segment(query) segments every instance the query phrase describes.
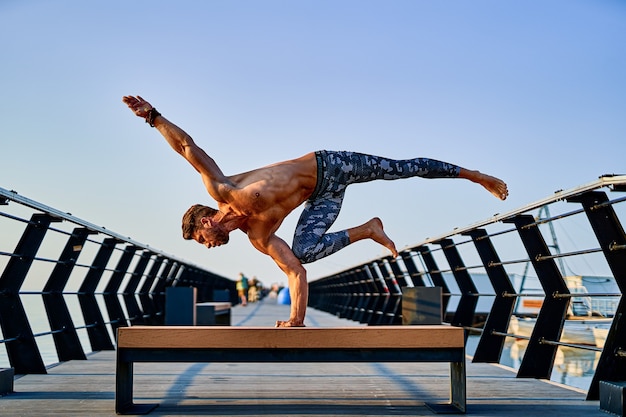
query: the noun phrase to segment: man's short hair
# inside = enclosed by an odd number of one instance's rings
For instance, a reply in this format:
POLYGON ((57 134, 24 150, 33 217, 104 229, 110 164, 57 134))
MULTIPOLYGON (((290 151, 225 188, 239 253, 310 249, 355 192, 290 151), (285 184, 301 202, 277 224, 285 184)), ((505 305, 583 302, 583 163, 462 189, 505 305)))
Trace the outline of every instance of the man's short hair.
POLYGON ((211 217, 219 211, 210 207, 199 204, 195 204, 188 209, 183 216, 182 221, 182 232, 184 240, 192 240, 194 234, 197 229, 201 226, 200 221, 202 217, 211 217))

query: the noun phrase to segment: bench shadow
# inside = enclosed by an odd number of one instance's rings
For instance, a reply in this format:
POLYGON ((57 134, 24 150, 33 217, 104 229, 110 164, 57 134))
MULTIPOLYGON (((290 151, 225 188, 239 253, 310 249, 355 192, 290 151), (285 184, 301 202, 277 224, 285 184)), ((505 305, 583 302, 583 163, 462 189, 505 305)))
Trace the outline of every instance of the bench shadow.
MULTIPOLYGON (((173 415, 198 416, 224 415, 233 416, 305 416, 309 415, 334 416, 437 416, 423 404, 415 405, 401 405, 391 406, 387 404, 375 405, 371 404, 292 404, 275 404, 262 402, 257 404, 182 404, 164 403, 160 405, 149 414, 153 416, 169 416, 173 415)), ((506 416, 563 415, 580 415, 581 404, 564 405, 526 404, 472 404, 468 406, 468 414, 484 417, 489 416, 499 417, 506 416)), ((587 404, 585 414, 590 417, 608 415, 598 408, 597 404, 587 404)))
POLYGON ((115 400, 115 392, 76 391, 17 391, 2 395, 0 398, 6 399, 10 401, 15 400, 93 400, 115 400))
POLYGON ((181 405, 168 403, 161 404, 149 414, 154 416, 163 415, 200 415, 204 416, 211 415, 246 416, 316 415, 341 416, 345 415, 360 416, 385 416, 389 415, 398 416, 407 416, 434 415, 425 406, 421 405, 391 406, 387 405, 357 404, 340 404, 336 405, 328 404, 270 404, 264 402, 256 404, 185 404, 181 405))

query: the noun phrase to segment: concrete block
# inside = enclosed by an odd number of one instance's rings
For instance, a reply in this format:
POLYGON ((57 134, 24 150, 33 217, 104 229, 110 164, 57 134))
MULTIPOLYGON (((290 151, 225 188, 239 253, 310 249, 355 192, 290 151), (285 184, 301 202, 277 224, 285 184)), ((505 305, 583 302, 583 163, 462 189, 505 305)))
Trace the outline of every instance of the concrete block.
POLYGON ((14 392, 14 383, 13 385, 14 377, 14 368, 0 368, 0 396, 10 393, 14 392))
POLYGON ((599 386, 600 410, 622 417, 624 416, 625 404, 626 396, 624 395, 626 386, 626 382, 620 381, 621 382, 604 381, 600 381, 599 386))
POLYGON ((441 287, 404 287, 402 290, 402 325, 409 325, 442 324, 442 296, 441 287))
POLYGON ((192 287, 166 287, 165 306, 165 325, 196 325, 196 299, 197 289, 192 287))

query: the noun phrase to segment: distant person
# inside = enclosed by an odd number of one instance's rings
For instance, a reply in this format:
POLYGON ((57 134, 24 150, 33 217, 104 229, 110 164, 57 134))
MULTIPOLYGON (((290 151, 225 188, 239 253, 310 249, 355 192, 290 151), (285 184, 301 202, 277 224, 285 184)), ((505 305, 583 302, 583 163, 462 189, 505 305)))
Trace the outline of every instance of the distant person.
POLYGON ((242 273, 239 274, 239 279, 236 284, 236 288, 238 292, 239 297, 241 301, 242 306, 246 306, 248 301, 249 282, 247 277, 242 273))
POLYGON ((272 284, 270 289, 269 291, 268 298, 270 298, 272 300, 276 299, 279 289, 278 284, 274 283, 275 284, 272 284))
MULTIPOLYGON (((149 103, 139 96, 124 96, 123 101, 133 112, 159 131, 174 150, 185 158, 200 174, 207 191, 217 203, 217 209, 195 204, 183 216, 183 236, 211 248, 228 242, 230 232, 237 229, 243 231, 256 249, 272 258, 287 276, 291 299, 291 313, 288 321, 276 321, 276 327, 303 326, 308 298, 308 284, 303 264, 318 260, 360 240, 370 239, 389 249, 394 257, 398 255, 394 242, 385 234, 381 220, 375 217, 358 226, 334 233, 327 232, 339 214, 346 187, 351 184, 379 180, 394 180, 417 176, 427 178, 463 178, 479 184, 503 201, 508 195, 507 185, 500 179, 448 163, 426 158, 398 160, 351 152, 318 151, 309 153, 299 158, 273 164, 265 167, 234 175, 225 175, 214 161, 180 128, 166 119, 149 103), (304 208, 295 231, 291 247, 275 234, 287 215, 304 203, 304 208)), ((238 148, 217 138, 212 145, 226 147, 236 156, 238 148)), ((267 148, 268 144, 260 142, 259 147, 267 148)))
POLYGON ((257 279, 255 275, 253 278, 249 280, 248 297, 248 302, 253 303, 258 301, 259 299, 259 288, 260 284, 257 279))

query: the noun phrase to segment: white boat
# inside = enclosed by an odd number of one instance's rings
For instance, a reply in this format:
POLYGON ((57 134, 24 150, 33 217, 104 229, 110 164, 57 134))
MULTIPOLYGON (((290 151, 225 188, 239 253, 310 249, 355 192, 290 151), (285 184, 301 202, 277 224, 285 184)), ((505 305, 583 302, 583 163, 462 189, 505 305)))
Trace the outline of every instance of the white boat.
MULTIPOLYGON (((577 318, 567 319, 564 324, 563 330, 561 335, 560 342, 574 344, 586 345, 602 347, 612 320, 611 318, 597 318, 597 319, 585 317, 586 318, 577 318), (606 333, 601 332, 606 327, 606 333)), ((512 316, 509 326, 509 332, 524 337, 530 337, 536 322, 536 318, 525 318, 512 316)))
MULTIPOLYGON (((588 296, 588 285, 600 286, 601 285, 610 286, 610 288, 599 287, 596 291, 606 293, 620 291, 613 289, 614 281, 611 277, 597 277, 568 276, 564 277, 571 294, 575 294, 568 307, 568 315, 563 327, 560 342, 573 344, 603 347, 613 318, 609 317, 614 314, 619 296, 613 297, 609 300, 605 298, 601 300, 595 300, 588 296)), ((520 317, 513 315, 509 325, 509 332, 524 337, 530 337, 536 322, 536 318, 530 317, 520 317)), ((543 304, 543 299, 539 297, 529 297, 521 300, 515 311, 520 314, 538 314, 543 304)))
POLYGON ((610 326, 611 325, 607 325, 603 326, 597 326, 592 329, 593 331, 596 346, 600 348, 603 348, 607 337, 610 326))

